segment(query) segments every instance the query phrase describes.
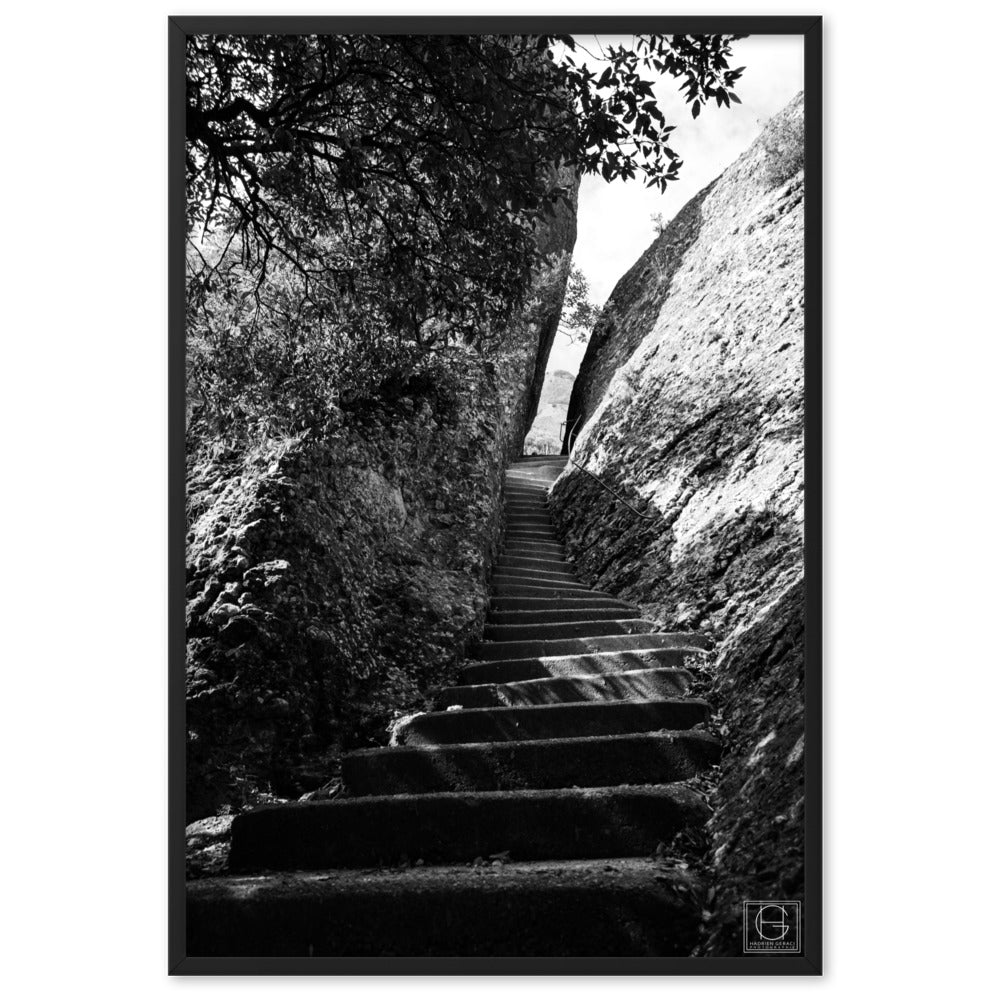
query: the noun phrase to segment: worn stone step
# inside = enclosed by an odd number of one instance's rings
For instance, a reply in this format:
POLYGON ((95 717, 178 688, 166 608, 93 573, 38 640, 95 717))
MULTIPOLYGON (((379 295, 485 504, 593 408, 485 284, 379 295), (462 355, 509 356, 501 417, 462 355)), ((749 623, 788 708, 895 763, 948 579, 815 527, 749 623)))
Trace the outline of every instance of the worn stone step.
POLYGON ((492 583, 516 581, 524 582, 531 581, 537 581, 543 584, 566 585, 585 587, 572 570, 559 571, 549 570, 543 571, 521 567, 506 567, 498 566, 493 570, 492 583))
POLYGON ((591 590, 575 576, 568 574, 552 577, 540 574, 519 575, 515 574, 506 575, 494 572, 490 585, 491 595, 495 597, 527 596, 546 597, 568 596, 573 597, 590 597, 600 593, 591 590))
POLYGON ((635 634, 606 635, 543 640, 533 639, 510 641, 495 641, 476 644, 472 650, 473 658, 483 660, 519 659, 529 657, 557 656, 584 653, 599 653, 626 650, 675 647, 681 645, 698 645, 704 648, 705 640, 690 633, 666 633, 640 632, 635 634))
POLYGON ((622 620, 641 617, 638 611, 631 612, 620 607, 591 606, 582 608, 557 608, 542 610, 525 610, 503 611, 491 609, 487 617, 487 625, 515 625, 612 620, 622 620))
POLYGON ((546 527, 550 527, 552 523, 547 511, 513 511, 508 508, 506 520, 508 526, 521 525, 527 525, 531 526, 540 525, 546 527))
POLYGON ((623 601, 598 594, 594 591, 594 596, 541 597, 537 596, 495 596, 490 600, 490 611, 525 611, 572 610, 588 608, 618 608, 638 612, 638 607, 623 601))
POLYGON ((501 555, 500 559, 494 566, 493 572, 494 576, 501 575, 527 577, 531 576, 556 579, 568 576, 576 581, 575 568, 573 564, 566 562, 561 563, 560 567, 549 566, 538 568, 530 566, 508 565, 502 565, 502 560, 508 557, 501 555))
POLYGON ((555 559, 565 561, 565 551, 562 546, 556 543, 524 543, 515 541, 504 545, 503 556, 525 556, 530 557, 537 555, 555 559))
POLYGON ((513 541, 532 544, 536 542, 548 542, 553 545, 560 545, 559 538, 553 528, 547 528, 543 531, 526 531, 522 528, 512 528, 504 534, 504 545, 510 545, 513 541))
POLYGON ((699 795, 680 784, 574 789, 530 790, 386 796, 265 806, 235 817, 229 865, 231 872, 298 870, 396 865, 421 860, 427 864, 470 861, 505 852, 514 861, 649 856, 661 841, 667 843, 680 831, 701 825, 711 812, 699 795))
POLYGON ((589 594, 595 593, 574 573, 568 571, 564 573, 541 573, 537 570, 514 567, 509 570, 501 568, 493 570, 493 575, 489 585, 495 594, 498 586, 552 587, 556 589, 568 587, 574 587, 589 594))
POLYGON ((698 943, 704 894, 699 882, 688 873, 639 859, 605 859, 593 861, 524 862, 482 867, 464 866, 416 867, 392 871, 333 870, 203 879, 190 882, 185 909, 188 956, 266 957, 385 956, 687 956, 698 943))
POLYGON ((686 730, 611 736, 579 737, 495 743, 472 743, 417 747, 397 746, 355 751, 342 757, 342 780, 350 796, 412 794, 446 791, 480 791, 537 788, 595 787, 622 784, 660 784, 687 779, 719 761, 721 747, 715 738, 704 731, 686 730))
POLYGON ((554 533, 547 536, 537 535, 528 535, 518 532, 504 536, 503 545, 500 555, 500 559, 554 559, 561 562, 565 562, 565 551, 554 533), (527 555, 516 554, 510 551, 514 547, 530 550, 527 555))
POLYGON ((571 676, 556 676, 506 683, 483 683, 456 686, 440 690, 434 697, 435 707, 442 709, 457 705, 463 708, 533 705, 590 701, 611 701, 628 699, 645 700, 681 696, 689 690, 693 675, 686 669, 663 667, 614 673, 571 676))
POLYGON ((569 565, 566 560, 565 551, 557 540, 553 538, 548 540, 539 538, 531 539, 519 536, 508 536, 504 541, 497 563, 498 566, 505 561, 511 561, 517 563, 528 562, 520 568, 531 568, 531 562, 538 560, 556 562, 564 566, 569 565))
POLYGON ((571 565, 563 560, 549 559, 537 557, 513 556, 502 554, 497 563, 497 568, 512 569, 524 569, 540 571, 554 570, 558 572, 565 572, 567 567, 571 565))
POLYGON ((583 702, 523 707, 504 707, 469 709, 429 713, 413 716, 394 730, 397 744, 409 746, 429 746, 458 743, 479 743, 528 740, 544 740, 567 737, 604 736, 648 732, 659 730, 684 730, 706 722, 709 714, 708 703, 694 698, 607 702, 583 702))
POLYGON ((504 497, 506 504, 518 503, 547 504, 548 500, 548 493, 547 488, 541 487, 506 486, 504 490, 504 497))
MULTIPOLYGON (((618 617, 608 620, 595 618, 554 623, 489 624, 485 626, 483 638, 488 643, 508 644, 526 641, 553 641, 568 638, 621 635, 652 632, 657 626, 656 622, 641 618, 618 617)), ((497 659, 495 655, 486 659, 497 659)))
POLYGON ((522 533, 506 533, 503 539, 500 558, 514 557, 519 558, 552 558, 565 562, 565 550, 562 544, 554 534, 546 537, 539 535, 529 536, 522 533))
POLYGON ((494 574, 491 584, 492 593, 498 598, 541 598, 545 599, 576 598, 611 598, 606 592, 592 590, 576 578, 571 578, 571 582, 559 581, 547 582, 536 578, 511 575, 502 575, 494 574))
POLYGON ((466 663, 459 671, 458 680, 464 685, 507 683, 551 677, 579 677, 583 675, 618 673, 661 667, 686 667, 690 662, 702 663, 706 654, 701 648, 690 646, 678 646, 592 654, 540 657, 466 663))
POLYGON ((589 598, 596 594, 573 577, 551 580, 535 577, 494 577, 490 585, 492 598, 540 597, 549 598, 589 598))
POLYGON ((511 579, 528 580, 533 579, 557 584, 566 583, 573 585, 586 586, 581 583, 573 570, 569 569, 559 571, 547 570, 543 571, 521 567, 506 567, 496 566, 493 571, 493 579, 511 579))
POLYGON ((503 554, 511 554, 511 550, 515 548, 522 548, 529 551, 550 552, 558 552, 561 557, 564 552, 563 544, 557 540, 553 540, 535 537, 527 538, 516 534, 512 535, 508 534, 504 536, 503 547, 503 554))

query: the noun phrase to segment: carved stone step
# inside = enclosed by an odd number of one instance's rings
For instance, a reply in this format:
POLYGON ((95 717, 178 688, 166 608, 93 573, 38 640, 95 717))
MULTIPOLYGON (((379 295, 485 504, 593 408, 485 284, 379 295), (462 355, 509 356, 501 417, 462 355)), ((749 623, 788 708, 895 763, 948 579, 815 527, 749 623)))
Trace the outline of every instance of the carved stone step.
POLYGON ((515 740, 541 740, 567 737, 602 736, 691 728, 708 720, 708 706, 706 702, 694 699, 657 700, 605 702, 584 702, 525 707, 483 708, 429 713, 413 716, 395 730, 395 738, 401 746, 427 746, 458 743, 501 742, 515 740))
POLYGON ((233 823, 230 868, 234 872, 396 865, 421 859, 428 864, 467 862, 506 852, 513 861, 649 855, 661 840, 668 843, 677 831, 703 823, 709 811, 701 797, 683 786, 670 784, 579 789, 531 790, 386 796, 265 806, 238 816, 233 823))
MULTIPOLYGON (((509 624, 487 624, 484 629, 484 638, 487 642, 474 647, 478 651, 493 643, 505 645, 526 641, 555 641, 567 638, 609 636, 651 632, 656 626, 655 622, 636 617, 616 617, 609 620, 601 620, 596 618, 574 621, 509 624)), ((487 656, 488 660, 497 656, 487 656)))
POLYGON ((572 608, 561 607, 548 609, 502 611, 493 609, 489 612, 487 621, 490 626, 495 625, 556 624, 561 623, 639 618, 639 612, 631 612, 621 607, 608 607, 597 605, 592 607, 572 608))
POLYGON ((525 862, 483 867, 419 867, 383 872, 346 870, 255 875, 197 880, 189 884, 186 914, 188 954, 194 956, 541 956, 687 956, 698 941, 702 904, 700 884, 687 872, 668 870, 641 859, 604 859, 595 861, 525 862))
POLYGON ((459 670, 459 680, 466 685, 485 683, 505 683, 554 677, 580 677, 590 674, 601 675, 664 667, 684 667, 693 661, 700 663, 706 654, 699 647, 681 645, 673 647, 641 649, 616 652, 525 658, 467 663, 459 670))
POLYGON ((637 606, 592 591, 593 596, 552 597, 514 596, 495 596, 491 599, 490 608, 498 612, 525 610, 533 610, 537 611, 582 609, 588 607, 601 608, 612 607, 638 612, 637 606))
POLYGON ((640 700, 680 696, 686 693, 692 680, 691 672, 682 668, 651 668, 617 673, 546 677, 538 679, 506 683, 483 683, 446 688, 439 691, 434 700, 436 707, 445 708, 456 705, 467 708, 504 705, 515 706, 587 701, 613 701, 632 698, 640 700))
POLYGON ((410 794, 444 791, 507 790, 537 788, 591 787, 621 784, 659 784, 687 779, 719 761, 721 749, 716 739, 703 731, 684 731, 494 743, 473 743, 418 747, 401 746, 355 751, 342 758, 342 780, 351 796, 410 794))

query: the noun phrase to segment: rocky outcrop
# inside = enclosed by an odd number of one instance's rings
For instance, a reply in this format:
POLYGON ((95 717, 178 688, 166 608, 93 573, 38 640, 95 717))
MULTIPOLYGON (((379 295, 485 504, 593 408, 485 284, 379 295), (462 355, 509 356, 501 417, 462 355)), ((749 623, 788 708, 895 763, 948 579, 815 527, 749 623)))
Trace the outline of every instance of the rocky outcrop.
POLYGON ((685 259, 685 255, 700 232, 702 220, 701 205, 713 187, 714 181, 687 203, 627 273, 617 283, 592 332, 572 392, 566 417, 562 451, 568 455, 570 440, 595 411, 616 371, 628 360, 647 334, 651 331, 670 289, 672 278, 685 259))
POLYGON ((710 634, 717 642, 710 695, 728 729, 728 750, 718 786, 713 852, 720 879, 710 947, 717 954, 736 953, 740 900, 802 897, 802 770, 805 751, 802 720, 803 436, 803 239, 802 100, 800 96, 770 122, 752 148, 687 205, 618 285, 601 318, 574 390, 569 423, 581 418, 573 457, 646 516, 638 516, 577 468, 570 467, 554 486, 556 518, 571 553, 591 584, 639 604, 647 617, 710 634))
MULTIPOLYGON (((447 681, 468 641, 480 636, 487 599, 486 581, 502 529, 501 482, 507 459, 519 453, 535 408, 566 282, 562 260, 552 274, 539 276, 543 289, 499 337, 499 347, 487 356, 455 348, 442 369, 448 377, 413 381, 389 399, 344 403, 321 438, 310 434, 261 444, 254 453, 215 457, 209 447, 192 448, 188 474, 187 659, 188 820, 274 798, 292 798, 336 778, 341 751, 384 741, 392 717, 422 706, 426 689, 447 681)), ((566 207, 538 237, 546 251, 570 251, 576 237, 575 209, 566 207)))

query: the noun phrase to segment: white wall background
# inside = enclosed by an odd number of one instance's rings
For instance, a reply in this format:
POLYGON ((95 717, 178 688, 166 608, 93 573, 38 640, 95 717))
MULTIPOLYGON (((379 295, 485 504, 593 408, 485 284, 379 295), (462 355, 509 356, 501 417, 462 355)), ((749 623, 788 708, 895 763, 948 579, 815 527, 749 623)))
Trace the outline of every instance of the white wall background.
MULTIPOLYGON (((996 934, 997 497, 996 138, 992 52, 978 50, 998 29, 996 9, 962 0, 946 4, 729 2, 731 13, 821 12, 826 18, 826 810, 827 974, 823 982, 738 980, 521 982, 169 981, 165 978, 165 17, 168 12, 269 13, 279 6, 221 0, 208 4, 98 2, 6 9, 3 73, 5 158, 3 453, 3 743, 6 848, 3 867, 4 978, 10 996, 218 996, 278 994, 465 996, 605 994, 775 997, 818 992, 839 996, 984 996, 996 934)), ((282 13, 466 13, 464 2, 333 4, 302 0, 282 13)), ((625 8, 589 0, 552 0, 543 7, 568 13, 662 12, 653 0, 635 0, 625 8)), ((537 4, 489 4, 479 12, 538 13, 537 4)))

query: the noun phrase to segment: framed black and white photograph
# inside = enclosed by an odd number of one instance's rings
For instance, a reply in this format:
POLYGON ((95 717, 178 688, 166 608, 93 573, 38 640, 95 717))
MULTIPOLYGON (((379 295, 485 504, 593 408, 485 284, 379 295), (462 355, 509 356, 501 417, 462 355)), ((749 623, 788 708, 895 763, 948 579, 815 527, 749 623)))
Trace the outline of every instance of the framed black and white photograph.
POLYGON ((169 22, 170 513, 170 969, 175 973, 552 973, 814 975, 822 971, 821 666, 821 21, 819 17, 176 17, 169 22))

